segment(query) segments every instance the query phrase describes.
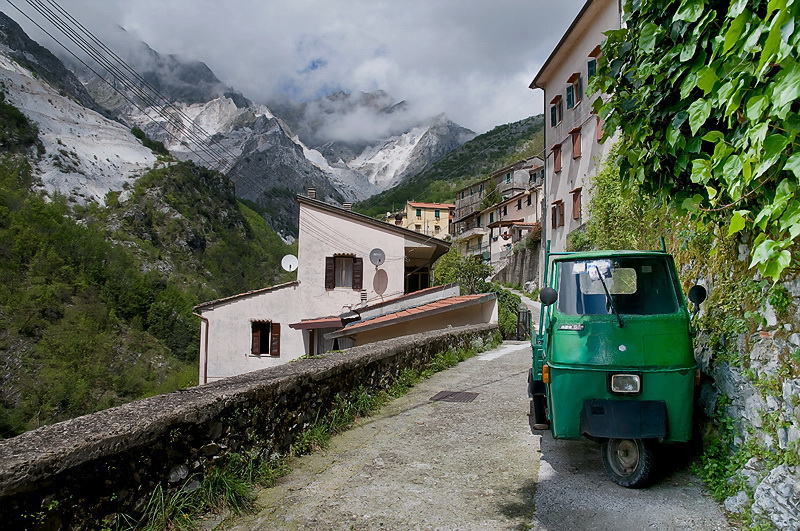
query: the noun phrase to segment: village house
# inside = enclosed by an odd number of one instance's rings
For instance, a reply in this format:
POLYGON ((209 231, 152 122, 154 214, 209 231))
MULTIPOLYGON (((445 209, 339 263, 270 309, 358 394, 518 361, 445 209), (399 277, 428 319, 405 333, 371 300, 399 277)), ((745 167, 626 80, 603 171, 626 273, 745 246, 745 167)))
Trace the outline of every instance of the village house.
POLYGON ((544 190, 546 204, 549 209, 549 215, 544 216, 546 238, 550 240, 552 252, 567 250, 568 234, 585 226, 588 188, 592 177, 601 165, 613 142, 609 141, 602 143, 602 123, 592 109, 593 102, 599 95, 585 93, 587 84, 596 71, 601 43, 604 39, 603 32, 621 28, 620 3, 616 0, 588 0, 533 80, 529 88, 543 90, 546 110, 545 144, 546 152, 546 176, 544 190))
POLYGON ((438 238, 444 238, 449 236, 450 224, 454 214, 455 205, 451 203, 431 203, 407 201, 403 210, 395 213, 387 212, 386 221, 428 236, 434 236, 438 238))
POLYGON ((537 184, 528 190, 510 197, 482 211, 477 215, 488 230, 487 238, 489 243, 490 264, 498 267, 512 251, 515 246, 532 231, 540 231, 541 193, 541 179, 537 184))
MULTIPOLYGON (((544 175, 544 163, 538 156, 530 159, 520 161, 496 171, 487 178, 457 191, 455 203, 455 219, 452 225, 451 232, 453 239, 461 245, 462 251, 469 255, 479 255, 486 261, 492 260, 492 240, 498 233, 496 224, 501 218, 505 219, 508 215, 503 213, 502 205, 513 198, 532 191, 541 185, 544 175), (496 188, 496 197, 489 196, 496 188), (490 229, 489 224, 495 224, 490 229)), ((531 205, 527 204, 528 198, 522 199, 526 208, 538 209, 540 205, 537 196, 531 197, 531 205)), ((515 219, 522 219, 521 216, 511 216, 515 219)), ((535 220, 524 220, 533 222, 538 220, 538 213, 535 220)), ((501 250, 502 243, 495 246, 501 250)), ((505 204, 505 211, 508 212, 508 204, 505 204)), ((512 206, 513 213, 516 202, 512 206)))
POLYGON ((289 268, 296 268, 297 280, 199 304, 194 310, 201 319, 200 350, 200 384, 234 375, 283 364, 305 355, 312 355, 416 332, 483 322, 498 322, 495 295, 461 298, 457 286, 429 288, 432 264, 451 246, 445 241, 324 203, 311 197, 298 196, 299 210, 298 257, 287 261, 289 268))

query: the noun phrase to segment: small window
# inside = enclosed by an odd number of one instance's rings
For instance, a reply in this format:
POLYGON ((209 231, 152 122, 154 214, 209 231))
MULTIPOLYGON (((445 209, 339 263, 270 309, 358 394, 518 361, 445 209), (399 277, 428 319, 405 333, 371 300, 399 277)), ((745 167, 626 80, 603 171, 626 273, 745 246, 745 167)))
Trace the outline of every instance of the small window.
POLYGON ((511 181, 512 174, 510 172, 506 174, 506 183, 510 183, 511 181))
POLYGON ((503 216, 507 216, 507 205, 504 205, 502 208, 502 214, 503 216))
MULTIPOLYGON (((481 216, 477 216, 476 219, 476 227, 481 227, 481 216)), ((491 218, 491 216, 489 217, 491 218)), ((491 221, 491 219, 489 220, 491 221)))
POLYGON ((465 191, 462 190, 461 193, 461 199, 463 200, 465 197, 465 191))
POLYGON ((582 79, 580 73, 575 73, 568 79, 566 91, 566 105, 568 109, 574 108, 581 100, 583 95, 582 90, 582 79))
POLYGON ((570 131, 572 143, 572 157, 573 159, 581 157, 581 128, 576 128, 570 131))
POLYGON ((578 188, 570 192, 572 195, 572 220, 579 220, 581 217, 581 198, 582 188, 578 188))
POLYGON ((434 228, 434 233, 437 234, 440 232, 440 227, 439 225, 435 225, 434 228))
POLYGON ((494 212, 490 212, 489 215, 489 222, 490 224, 494 222, 494 212))
POLYGON ((555 228, 561 227, 565 225, 564 214, 564 205, 563 201, 559 200, 552 203, 551 212, 551 226, 555 228))
POLYGON ((587 80, 589 80, 596 75, 597 67, 597 60, 594 58, 589 58, 587 62, 587 80))
POLYGON ((422 210, 418 208, 417 210, 416 208, 416 215, 417 219, 421 219, 422 215, 422 210))
POLYGON ((521 210, 522 208, 522 200, 520 199, 518 199, 517 204, 517 210, 521 210))
POLYGON ((557 95, 551 102, 551 126, 554 127, 562 121, 563 117, 563 106, 562 99, 561 95, 557 95))
POLYGON ((527 198, 526 204, 527 206, 531 206, 532 202, 532 193, 528 193, 527 198))
POLYGON ((251 354, 257 356, 268 355, 274 357, 280 357, 280 324, 267 321, 253 321, 251 324, 251 354))
POLYGON ((434 213, 435 219, 440 219, 440 210, 435 210, 434 213))
POLYGON ((345 255, 343 256, 326 257, 325 282, 326 289, 347 288, 361 291, 363 283, 363 259, 352 255, 345 255))
POLYGON ((558 173, 562 171, 561 148, 561 144, 557 144, 552 147, 554 172, 558 173))
POLYGON ((415 227, 415 231, 418 232, 422 232, 422 225, 420 224, 416 224, 415 227))

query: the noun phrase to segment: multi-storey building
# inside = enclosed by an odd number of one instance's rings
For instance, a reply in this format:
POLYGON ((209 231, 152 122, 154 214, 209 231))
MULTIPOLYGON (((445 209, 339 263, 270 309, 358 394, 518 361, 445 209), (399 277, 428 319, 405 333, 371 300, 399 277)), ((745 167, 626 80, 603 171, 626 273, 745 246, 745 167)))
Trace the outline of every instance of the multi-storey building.
POLYGON ((499 219, 500 215, 493 207, 534 188, 541 182, 544 176, 544 162, 537 157, 517 162, 492 173, 489 177, 457 191, 455 205, 455 217, 451 230, 453 237, 469 255, 480 254, 487 260, 491 259, 492 251, 491 240, 494 236, 488 225, 495 222, 495 216, 499 219), (490 196, 496 188, 496 197, 490 196))
POLYGON ((602 124, 597 115, 592 112, 592 104, 599 94, 586 94, 587 83, 595 73, 601 44, 604 39, 603 32, 621 28, 621 13, 619 0, 588 0, 531 83, 530 88, 544 90, 546 125, 545 129, 546 169, 544 192, 549 214, 544 216, 544 234, 551 242, 551 250, 562 251, 566 249, 568 233, 582 227, 586 221, 587 187, 610 148, 612 141, 599 142, 602 138, 602 124))
POLYGON ((455 205, 451 203, 430 203, 407 201, 404 210, 396 213, 387 213, 387 222, 406 228, 425 235, 440 238, 450 235, 450 224, 454 214, 455 205))

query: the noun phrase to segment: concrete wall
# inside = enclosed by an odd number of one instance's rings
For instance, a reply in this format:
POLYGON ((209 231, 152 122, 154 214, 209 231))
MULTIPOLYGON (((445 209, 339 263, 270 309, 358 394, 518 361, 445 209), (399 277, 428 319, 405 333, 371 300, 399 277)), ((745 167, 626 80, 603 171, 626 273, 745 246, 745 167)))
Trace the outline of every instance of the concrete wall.
POLYGON ((47 529, 97 529, 114 527, 116 514, 138 517, 156 486, 177 488, 193 477, 200 479, 212 467, 215 460, 230 452, 257 452, 266 457, 279 453, 284 455, 304 429, 329 410, 338 394, 346 394, 361 385, 378 390, 387 389, 405 368, 422 368, 438 353, 451 348, 467 347, 484 348, 498 327, 490 325, 478 325, 403 337, 268 369, 243 374, 198 387, 146 399, 34 430, 0 443, 0 529, 22 529, 36 527, 47 529))

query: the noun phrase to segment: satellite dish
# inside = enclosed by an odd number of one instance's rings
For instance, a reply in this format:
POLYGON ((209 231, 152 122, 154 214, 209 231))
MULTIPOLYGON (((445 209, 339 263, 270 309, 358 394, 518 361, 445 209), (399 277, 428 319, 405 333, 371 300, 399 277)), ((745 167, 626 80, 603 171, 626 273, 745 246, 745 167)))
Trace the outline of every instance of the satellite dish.
POLYGON ((298 267, 298 259, 293 255, 287 255, 282 258, 281 267, 286 271, 291 272, 295 271, 298 267))
POLYGON ((383 250, 379 248, 375 248, 369 253, 370 262, 377 267, 381 265, 385 262, 385 254, 383 250))

